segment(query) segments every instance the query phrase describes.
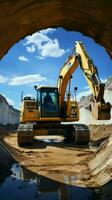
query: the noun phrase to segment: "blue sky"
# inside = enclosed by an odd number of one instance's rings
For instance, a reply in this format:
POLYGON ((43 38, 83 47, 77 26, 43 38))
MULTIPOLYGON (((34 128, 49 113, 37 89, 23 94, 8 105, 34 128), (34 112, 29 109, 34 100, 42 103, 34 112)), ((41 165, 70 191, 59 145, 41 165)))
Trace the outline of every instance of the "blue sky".
MULTIPOLYGON (((112 76, 112 62, 110 58, 106 52, 104 48, 95 43, 92 39, 85 36, 80 33, 76 32, 67 31, 61 28, 56 29, 52 28, 48 28, 50 29, 45 29, 35 33, 21 40, 13 46, 0 62, 0 93, 4 95, 9 103, 13 105, 16 109, 20 107, 20 103, 21 93, 23 92, 25 97, 27 95, 36 96, 34 88, 34 85, 43 85, 56 86, 57 80, 59 73, 60 69, 66 60, 72 49, 74 45, 75 41, 81 41, 83 42, 88 54, 92 59, 95 65, 98 69, 100 77, 104 82, 108 77, 112 76)), ((74 72, 72 82, 72 96, 73 94, 73 89, 76 85, 78 88, 77 96, 79 100, 79 98, 84 95, 90 94, 90 91, 81 71, 79 66, 78 69, 74 72)))

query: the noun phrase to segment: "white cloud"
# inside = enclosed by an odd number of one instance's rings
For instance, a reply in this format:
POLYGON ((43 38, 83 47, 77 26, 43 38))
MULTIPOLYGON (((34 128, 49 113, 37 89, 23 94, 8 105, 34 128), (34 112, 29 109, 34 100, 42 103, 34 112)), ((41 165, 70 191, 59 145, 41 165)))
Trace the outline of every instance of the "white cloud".
POLYGON ((64 49, 60 48, 59 42, 58 39, 54 38, 56 39, 52 39, 46 35, 49 33, 51 33, 55 31, 57 29, 53 29, 49 28, 50 29, 44 29, 31 35, 32 36, 27 36, 26 39, 26 43, 24 44, 26 47, 27 52, 32 52, 36 51, 37 54, 37 58, 40 59, 47 57, 60 57, 66 53, 66 51, 64 49))
POLYGON ((22 85, 34 83, 45 81, 47 81, 47 78, 42 76, 39 74, 34 74, 32 75, 20 76, 12 78, 11 80, 10 78, 9 85, 14 85, 12 86, 18 85, 22 85))
POLYGON ((3 75, 0 74, 0 83, 5 83, 8 79, 8 78, 3 76, 3 75))
POLYGON ((54 28, 47 28, 49 29, 44 29, 40 31, 39 32, 43 34, 44 34, 52 33, 57 30, 54 28))
POLYGON ((52 41, 49 37, 39 32, 37 32, 31 35, 32 36, 28 36, 26 37, 26 41, 25 45, 33 45, 31 44, 35 45, 38 49, 41 49, 41 47, 43 44, 44 43, 52 41))
POLYGON ((84 91, 77 94, 77 99, 80 100, 81 98, 81 97, 90 95, 91 94, 91 90, 86 90, 88 91, 84 91))
POLYGON ((60 49, 59 44, 57 39, 53 40, 53 41, 46 44, 42 47, 41 52, 42 57, 60 57, 65 54, 65 50, 64 49, 60 49))
POLYGON ((32 53, 36 51, 36 47, 33 45, 29 46, 26 46, 26 48, 27 52, 32 53))
POLYGON ((19 56, 18 59, 21 61, 25 61, 26 63, 29 59, 27 57, 23 56, 19 56))

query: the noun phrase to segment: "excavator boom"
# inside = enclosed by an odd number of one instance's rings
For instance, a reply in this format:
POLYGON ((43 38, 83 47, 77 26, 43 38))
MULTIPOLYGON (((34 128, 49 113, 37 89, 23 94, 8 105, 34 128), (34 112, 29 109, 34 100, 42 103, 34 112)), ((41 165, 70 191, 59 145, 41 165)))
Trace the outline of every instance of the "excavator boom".
POLYGON ((104 94, 105 84, 101 82, 98 72, 97 67, 94 66, 93 62, 88 55, 86 51, 82 42, 76 42, 75 46, 75 50, 78 60, 79 63, 82 71, 92 92, 92 97, 90 101, 90 109, 94 118, 97 120, 109 120, 111 117, 111 105, 108 101, 107 104, 104 99, 104 94))
MULTIPOLYGON (((88 55, 86 51, 82 42, 77 42, 75 43, 75 47, 73 50, 72 54, 69 56, 67 61, 63 66, 60 71, 60 73, 57 85, 59 89, 60 98, 59 99, 61 107, 64 103, 64 100, 66 88, 69 81, 70 80, 73 73, 78 66, 79 65, 83 73, 90 88, 92 93, 92 97, 90 103, 90 109, 94 118, 98 120, 109 120, 111 117, 110 113, 111 111, 111 106, 109 102, 105 103, 104 96, 104 92, 105 84, 103 83, 101 83, 101 81, 99 77, 97 68, 94 66, 93 62, 88 55)), ((70 101, 70 99, 67 100, 70 101)))

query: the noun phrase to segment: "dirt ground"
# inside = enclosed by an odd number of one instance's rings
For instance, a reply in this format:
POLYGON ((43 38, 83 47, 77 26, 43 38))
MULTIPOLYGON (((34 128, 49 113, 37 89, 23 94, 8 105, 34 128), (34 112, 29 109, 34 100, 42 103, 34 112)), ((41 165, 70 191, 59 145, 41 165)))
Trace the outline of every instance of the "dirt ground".
MULTIPOLYGON (((98 145, 102 142, 100 141, 97 146, 94 146, 90 148, 87 146, 75 146, 75 144, 71 143, 66 143, 62 142, 63 138, 60 136, 46 136, 46 138, 43 136, 36 136, 32 146, 27 146, 20 148, 17 144, 17 140, 16 133, 9 133, 4 139, 4 141, 5 145, 19 163, 27 169, 56 181, 63 183, 67 183, 71 185, 87 186, 90 187, 93 185, 91 177, 90 170, 88 166, 88 164, 97 150, 98 145)), ((89 128, 91 132, 91 137, 90 137, 92 141, 98 141, 111 135, 112 131, 112 125, 93 125, 95 126, 91 125, 89 128)))
POLYGON ((56 181, 65 183, 66 182, 72 185, 76 184, 79 185, 87 185, 90 178, 89 169, 87 164, 92 154, 94 153, 95 149, 91 150, 86 147, 79 148, 72 144, 65 144, 59 140, 61 139, 57 137, 58 141, 57 143, 51 136, 51 142, 48 141, 48 137, 45 141, 41 140, 46 138, 41 138, 44 136, 37 136, 32 146, 28 146, 23 148, 18 147, 16 140, 16 134, 11 134, 5 138, 5 145, 12 153, 20 164, 28 169, 41 175, 47 177, 56 181))
POLYGON ((110 125, 89 125, 89 129, 91 134, 90 133, 90 138, 93 142, 94 141, 105 138, 110 137, 108 136, 112 135, 112 124, 108 124, 110 125))

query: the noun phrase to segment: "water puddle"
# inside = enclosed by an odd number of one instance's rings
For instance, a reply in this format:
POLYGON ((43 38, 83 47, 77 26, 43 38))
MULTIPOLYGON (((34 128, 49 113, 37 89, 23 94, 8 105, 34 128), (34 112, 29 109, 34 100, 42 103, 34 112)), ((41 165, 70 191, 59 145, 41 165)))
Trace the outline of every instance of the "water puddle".
POLYGON ((57 139, 41 139, 41 141, 43 141, 47 143, 59 143, 64 142, 60 139, 61 140, 57 139))
MULTIPOLYGON (((73 186, 69 184, 68 176, 64 176, 64 183, 62 183, 52 180, 48 178, 32 172, 26 169, 21 167, 18 163, 14 163, 11 168, 11 170, 12 174, 9 176, 4 178, 0 184, 0 200, 91 200, 96 199, 94 195, 95 195, 94 191, 88 188, 73 186)), ((78 177, 72 176, 71 179, 74 183, 77 178, 78 177)))
POLYGON ((35 137, 35 142, 38 141, 48 143, 63 143, 63 142, 65 138, 63 136, 55 135, 56 136, 52 135, 48 135, 46 136, 41 136, 35 137))

